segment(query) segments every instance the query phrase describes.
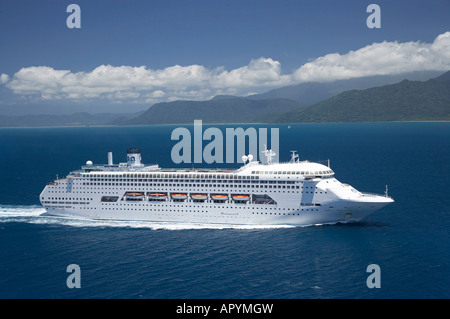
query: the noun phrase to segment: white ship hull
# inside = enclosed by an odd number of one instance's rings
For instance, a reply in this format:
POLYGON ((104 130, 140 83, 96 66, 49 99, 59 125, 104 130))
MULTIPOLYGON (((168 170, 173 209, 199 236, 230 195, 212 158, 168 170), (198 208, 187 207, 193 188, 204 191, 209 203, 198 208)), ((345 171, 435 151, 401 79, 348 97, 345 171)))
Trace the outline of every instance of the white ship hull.
MULTIPOLYGON (((229 202, 225 203, 216 203, 185 201, 175 202, 169 200, 159 201, 146 200, 132 201, 123 200, 116 203, 100 203, 100 198, 93 198, 91 203, 99 202, 99 205, 90 204, 86 205, 82 204, 68 205, 46 205, 48 215, 67 216, 93 219, 114 220, 129 220, 156 222, 174 222, 185 223, 249 225, 309 225, 360 221, 370 214, 382 208, 393 200, 384 196, 364 195, 358 201, 336 200, 327 202, 326 206, 301 206, 301 196, 293 195, 290 201, 286 199, 286 205, 253 204, 248 202, 240 203, 229 202)), ((278 198, 273 193, 273 198, 278 198)))
POLYGON ((40 195, 41 202, 48 214, 52 215, 107 220, 218 224, 249 225, 309 225, 359 221, 393 201, 390 197, 359 192, 352 187, 341 183, 333 177, 334 173, 327 167, 320 164, 306 162, 263 165, 256 163, 250 163, 236 171, 224 171, 162 170, 158 168, 146 169, 142 166, 137 169, 123 165, 115 169, 111 166, 84 166, 83 170, 69 174, 66 179, 58 179, 46 186, 40 195))
POLYGON ((172 222, 179 223, 212 224, 249 225, 289 225, 300 226, 324 224, 356 222, 363 219, 377 209, 339 210, 331 211, 321 210, 313 212, 305 212, 297 211, 283 215, 267 214, 264 212, 235 212, 231 210, 216 208, 212 208, 207 207, 198 207, 198 210, 193 212, 187 212, 180 208, 164 209, 160 209, 159 212, 150 212, 146 211, 129 213, 125 211, 104 212, 96 213, 83 212, 75 210, 51 208, 47 210, 47 214, 56 216, 67 217, 86 218, 96 220, 139 221, 154 222, 172 222), (201 210, 209 210, 201 214, 201 210))

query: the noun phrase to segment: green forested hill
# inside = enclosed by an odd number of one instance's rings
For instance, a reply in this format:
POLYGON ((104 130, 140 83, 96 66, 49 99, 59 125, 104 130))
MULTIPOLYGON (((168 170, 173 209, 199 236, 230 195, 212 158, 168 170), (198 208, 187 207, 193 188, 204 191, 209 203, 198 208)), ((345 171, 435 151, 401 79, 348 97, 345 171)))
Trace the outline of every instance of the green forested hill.
POLYGON ((450 71, 439 77, 425 81, 411 81, 405 80, 396 84, 388 85, 361 90, 350 90, 308 107, 285 113, 271 119, 270 122, 315 122, 388 121, 405 121, 450 120, 450 71))
POLYGON ((206 123, 248 123, 265 122, 281 113, 297 110, 302 108, 301 104, 296 101, 281 98, 261 100, 256 101, 243 98, 231 98, 224 98, 214 99, 207 101, 179 101, 159 103, 154 105, 141 115, 133 119, 121 122, 120 124, 182 124, 193 123, 194 120, 199 119, 206 123))

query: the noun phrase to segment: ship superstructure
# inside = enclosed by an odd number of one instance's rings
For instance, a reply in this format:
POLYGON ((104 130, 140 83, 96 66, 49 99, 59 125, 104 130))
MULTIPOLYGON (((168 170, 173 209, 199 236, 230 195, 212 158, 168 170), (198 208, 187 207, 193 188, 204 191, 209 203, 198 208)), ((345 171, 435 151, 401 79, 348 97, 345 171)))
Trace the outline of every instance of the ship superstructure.
POLYGON ((267 158, 266 165, 254 160, 252 156, 243 156, 244 165, 238 169, 163 169, 156 165, 144 165, 141 161, 140 148, 128 148, 127 153, 127 163, 113 164, 112 153, 108 153, 108 165, 94 165, 90 160, 79 170, 71 172, 64 178, 48 183, 40 195, 40 200, 49 215, 72 216, 96 219, 121 220, 137 220, 158 222, 207 223, 259 225, 304 225, 357 221, 394 201, 387 194, 381 195, 360 192, 351 186, 340 182, 335 178, 333 170, 328 166, 314 162, 300 161, 294 151, 290 163, 272 163, 271 158, 274 154, 270 150, 264 151, 267 158))

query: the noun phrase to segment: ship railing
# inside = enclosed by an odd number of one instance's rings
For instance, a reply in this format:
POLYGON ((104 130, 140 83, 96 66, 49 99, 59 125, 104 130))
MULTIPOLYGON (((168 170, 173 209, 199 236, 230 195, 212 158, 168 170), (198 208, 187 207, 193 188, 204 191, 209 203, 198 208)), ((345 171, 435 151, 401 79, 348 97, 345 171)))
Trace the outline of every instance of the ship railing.
POLYGON ((391 197, 385 194, 381 194, 369 192, 360 192, 363 196, 370 197, 382 197, 391 198, 391 197))
POLYGON ((246 162, 248 163, 235 170, 234 171, 234 172, 238 172, 242 171, 247 168, 250 167, 255 166, 261 164, 257 161, 253 161, 249 162, 246 162))

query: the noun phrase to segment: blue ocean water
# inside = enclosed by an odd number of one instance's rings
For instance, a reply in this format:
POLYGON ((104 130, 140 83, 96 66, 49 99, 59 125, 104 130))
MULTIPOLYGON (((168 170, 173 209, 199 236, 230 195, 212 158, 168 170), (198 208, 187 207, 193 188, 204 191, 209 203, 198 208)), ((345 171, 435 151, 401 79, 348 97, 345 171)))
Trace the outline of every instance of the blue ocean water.
MULTIPOLYGON (((88 160, 104 164, 108 150, 114 152, 114 162, 125 161, 126 147, 140 147, 144 164, 158 163, 161 167, 175 167, 169 154, 176 142, 170 139, 174 126, 97 127, 0 129, 0 298, 302 298, 450 298, 450 197, 448 193, 450 153, 450 123, 334 123, 327 124, 251 125, 256 128, 278 126, 280 133, 280 159, 287 162, 290 150, 299 150, 300 158, 315 161, 330 160, 337 179, 362 191, 383 193, 386 183, 395 202, 359 223, 300 227, 262 227, 191 225, 159 223, 92 221, 43 216, 38 197, 46 183, 79 167, 88 160), (81 288, 68 289, 66 267, 76 263, 81 269, 81 288), (365 271, 370 264, 379 264, 381 288, 368 288, 366 281, 370 273, 365 271)), ((246 125, 217 125, 223 129, 227 127, 251 127, 246 125)))

